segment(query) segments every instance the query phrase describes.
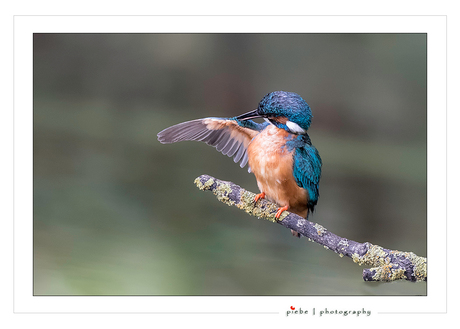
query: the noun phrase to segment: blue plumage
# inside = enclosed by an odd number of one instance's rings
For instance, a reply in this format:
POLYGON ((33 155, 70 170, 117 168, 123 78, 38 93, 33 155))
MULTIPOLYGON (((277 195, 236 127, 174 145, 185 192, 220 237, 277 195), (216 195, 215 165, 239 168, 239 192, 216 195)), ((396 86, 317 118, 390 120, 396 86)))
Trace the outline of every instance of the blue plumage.
MULTIPOLYGON (((287 117, 289 121, 294 122, 306 131, 310 127, 312 116, 311 110, 306 101, 301 98, 298 94, 292 92, 276 91, 265 95, 258 105, 258 113, 262 116, 287 117)), ((281 128, 286 129, 285 124, 282 128, 282 124, 276 125, 281 128)))
POLYGON ((309 198, 308 202, 309 208, 313 211, 315 206, 317 203, 319 195, 319 183, 321 175, 322 160, 316 148, 312 145, 308 134, 299 135, 294 139, 286 142, 286 146, 289 152, 290 151, 294 150, 294 159, 293 174, 297 184, 301 187, 307 189, 309 193, 309 198))
POLYGON ((308 207, 312 212, 317 203, 319 195, 319 183, 321 175, 321 171, 322 161, 316 148, 308 144, 304 146, 296 148, 294 155, 294 163, 293 174, 297 184, 301 187, 308 190, 309 196, 308 207))
POLYGON ((235 120, 237 124, 241 127, 246 128, 257 131, 261 131, 269 125, 269 123, 267 122, 261 123, 257 123, 251 120, 246 120, 242 121, 237 118, 238 117, 234 117, 229 119, 230 120, 235 120))

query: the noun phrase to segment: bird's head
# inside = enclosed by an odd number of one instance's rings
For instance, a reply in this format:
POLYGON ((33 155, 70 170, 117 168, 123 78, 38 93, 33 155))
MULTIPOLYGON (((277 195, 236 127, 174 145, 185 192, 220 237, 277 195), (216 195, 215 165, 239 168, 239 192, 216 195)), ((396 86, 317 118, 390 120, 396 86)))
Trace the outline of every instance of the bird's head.
POLYGON ((309 105, 297 94, 292 92, 276 91, 265 95, 258 105, 257 109, 237 117, 237 119, 242 121, 254 118, 261 117, 273 124, 279 128, 284 129, 291 133, 298 134, 305 134, 310 126, 312 115, 309 105))

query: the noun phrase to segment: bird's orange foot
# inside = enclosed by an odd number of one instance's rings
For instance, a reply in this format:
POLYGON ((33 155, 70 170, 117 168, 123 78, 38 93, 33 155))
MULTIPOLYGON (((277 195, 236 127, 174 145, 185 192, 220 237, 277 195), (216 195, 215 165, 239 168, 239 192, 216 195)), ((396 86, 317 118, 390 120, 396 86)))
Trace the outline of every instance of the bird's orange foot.
POLYGON ((256 203, 259 199, 263 199, 265 198, 265 194, 266 193, 262 192, 258 194, 257 194, 254 199, 254 203, 256 203))
POLYGON ((279 219, 281 215, 284 211, 288 210, 289 207, 287 206, 282 207, 278 208, 276 215, 275 214, 276 219, 279 219))

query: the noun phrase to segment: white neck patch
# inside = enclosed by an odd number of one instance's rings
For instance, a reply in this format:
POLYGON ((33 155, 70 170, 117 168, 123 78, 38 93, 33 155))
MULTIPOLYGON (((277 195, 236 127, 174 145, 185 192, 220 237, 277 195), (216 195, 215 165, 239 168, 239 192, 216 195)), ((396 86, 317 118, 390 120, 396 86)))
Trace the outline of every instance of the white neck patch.
POLYGON ((286 124, 286 125, 292 133, 299 134, 304 134, 307 132, 297 124, 291 121, 287 121, 286 124))

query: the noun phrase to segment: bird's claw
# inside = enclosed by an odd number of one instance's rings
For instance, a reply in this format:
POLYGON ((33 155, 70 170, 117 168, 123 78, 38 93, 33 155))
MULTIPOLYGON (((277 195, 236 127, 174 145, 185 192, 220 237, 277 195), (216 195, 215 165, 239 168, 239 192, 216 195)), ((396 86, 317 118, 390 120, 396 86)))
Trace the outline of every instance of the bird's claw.
POLYGON ((276 220, 277 218, 278 220, 283 212, 288 210, 288 206, 286 206, 278 208, 277 212, 275 216, 276 220))
POLYGON ((258 194, 257 194, 254 199, 254 203, 256 203, 259 199, 263 199, 265 198, 265 194, 266 193, 262 192, 258 194))

